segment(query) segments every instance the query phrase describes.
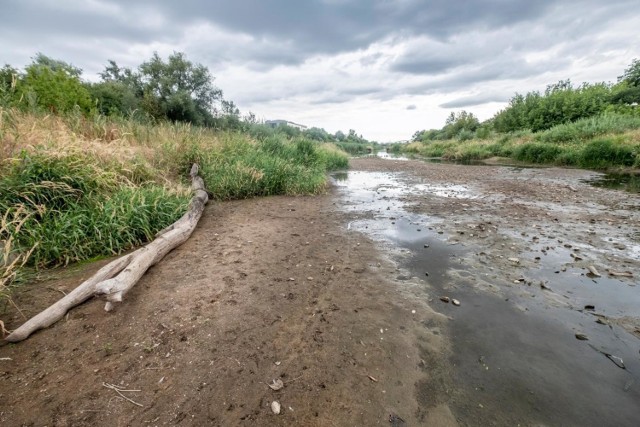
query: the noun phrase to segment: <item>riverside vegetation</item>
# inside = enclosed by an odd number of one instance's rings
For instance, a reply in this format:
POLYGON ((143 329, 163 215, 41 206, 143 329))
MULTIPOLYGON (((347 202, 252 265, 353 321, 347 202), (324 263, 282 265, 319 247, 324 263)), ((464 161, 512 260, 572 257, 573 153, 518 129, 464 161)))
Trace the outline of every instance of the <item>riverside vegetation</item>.
POLYGON ((260 124, 251 115, 242 120, 232 102, 222 101, 224 111, 216 110, 222 94, 211 85, 211 78, 202 66, 194 66, 177 53, 167 64, 155 55, 151 63, 161 70, 161 79, 191 78, 190 74, 169 70, 172 61, 180 60, 183 70, 197 71, 199 78, 190 89, 158 88, 157 83, 130 70, 118 71, 123 78, 91 84, 80 80, 80 71, 65 63, 39 55, 23 74, 5 66, 0 88, 0 299, 10 303, 10 290, 38 270, 117 254, 149 241, 159 231, 178 219, 186 211, 191 194, 186 179, 189 166, 196 161, 212 198, 222 200, 281 194, 316 194, 326 189, 326 171, 348 167, 348 155, 329 141, 310 137, 294 128, 272 129, 260 124))
POLYGON ((626 168, 640 168, 640 60, 634 60, 615 84, 604 83, 586 84, 576 87, 568 80, 547 87, 544 93, 531 92, 524 95, 516 94, 510 101, 508 106, 490 119, 482 123, 471 113, 464 111, 450 114, 443 128, 416 132, 411 143, 393 146, 392 150, 459 161, 483 160, 492 157, 504 157, 528 163, 551 164, 595 169, 626 168))

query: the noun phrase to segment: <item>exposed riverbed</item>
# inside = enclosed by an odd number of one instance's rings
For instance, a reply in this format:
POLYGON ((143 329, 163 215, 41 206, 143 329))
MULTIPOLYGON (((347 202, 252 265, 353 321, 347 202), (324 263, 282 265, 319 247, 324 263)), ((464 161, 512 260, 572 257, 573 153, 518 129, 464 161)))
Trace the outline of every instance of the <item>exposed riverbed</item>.
POLYGON ((460 425, 600 425, 634 426, 640 421, 640 223, 640 197, 637 193, 593 187, 588 183, 602 177, 589 171, 548 168, 530 169, 494 166, 462 166, 401 160, 368 158, 353 160, 350 172, 334 176, 342 196, 342 208, 351 214, 347 228, 373 236, 399 264, 396 280, 419 280, 424 286, 424 296, 436 310, 451 318, 445 333, 451 344, 450 373, 438 388, 418 386, 417 394, 437 393, 444 396, 425 400, 426 404, 448 403, 460 425), (460 300, 460 307, 441 301, 440 296, 460 300))

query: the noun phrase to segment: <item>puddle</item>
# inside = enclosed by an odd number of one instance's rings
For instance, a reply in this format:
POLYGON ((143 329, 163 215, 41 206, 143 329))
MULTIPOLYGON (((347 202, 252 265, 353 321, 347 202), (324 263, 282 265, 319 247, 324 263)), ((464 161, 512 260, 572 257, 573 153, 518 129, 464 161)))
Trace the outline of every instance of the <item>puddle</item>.
POLYGON ((375 155, 379 158, 391 160, 407 161, 410 159, 407 157, 399 154, 389 153, 385 151, 378 151, 375 155))
MULTIPOLYGON (((593 179, 584 181, 595 187, 627 191, 634 193, 640 193, 640 175, 622 174, 605 174, 593 179)), ((635 209, 640 209, 637 205, 635 209)))
MULTIPOLYGON (((448 403, 461 425, 637 425, 640 415, 640 363, 638 338, 615 324, 597 324, 598 314, 616 319, 640 315, 640 287, 631 281, 608 277, 588 278, 586 268, 578 266, 571 254, 582 253, 582 248, 552 245, 554 239, 543 236, 534 244, 524 241, 526 248, 521 255, 527 262, 507 270, 494 267, 491 260, 478 262, 477 254, 487 249, 474 242, 454 245, 458 236, 449 236, 442 225, 453 218, 439 218, 407 212, 407 205, 402 198, 407 194, 425 193, 444 198, 474 198, 483 196, 463 185, 413 184, 409 175, 354 171, 335 179, 342 197, 343 209, 354 214, 349 229, 365 233, 401 254, 399 263, 413 276, 425 279, 430 284, 433 308, 450 317, 448 332, 453 348, 452 359, 454 388, 448 403), (447 295, 461 301, 461 307, 439 302, 437 295, 447 295), (621 358, 626 369, 621 369, 605 353, 621 358), (588 336, 588 342, 575 339, 577 333, 588 336), (584 310, 587 305, 593 305, 594 309, 584 310)), ((514 231, 500 230, 511 238, 519 238, 514 231)))

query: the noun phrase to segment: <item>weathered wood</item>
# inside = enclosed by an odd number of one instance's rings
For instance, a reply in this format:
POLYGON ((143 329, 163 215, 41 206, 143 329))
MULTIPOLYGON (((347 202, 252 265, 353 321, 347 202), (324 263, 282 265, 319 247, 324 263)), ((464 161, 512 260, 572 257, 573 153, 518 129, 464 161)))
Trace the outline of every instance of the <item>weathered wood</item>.
POLYGON ((14 331, 8 335, 5 339, 10 342, 17 342, 25 339, 34 332, 40 329, 48 327, 59 320, 66 314, 68 310, 84 302, 95 294, 95 287, 97 283, 110 278, 114 276, 124 269, 129 263, 135 252, 115 260, 103 267, 95 274, 77 287, 71 292, 55 303, 26 322, 14 331))
POLYGON ((190 174, 194 193, 188 210, 180 219, 157 235, 156 239, 147 245, 102 267, 97 273, 80 285, 70 293, 48 308, 26 322, 4 339, 10 342, 17 342, 25 339, 34 332, 51 325, 60 319, 72 308, 93 296, 106 295, 107 302, 104 309, 110 312, 115 302, 121 302, 124 296, 139 280, 149 268, 158 262, 173 249, 186 241, 194 230, 204 210, 208 197, 202 178, 198 176, 198 166, 193 164, 190 174))

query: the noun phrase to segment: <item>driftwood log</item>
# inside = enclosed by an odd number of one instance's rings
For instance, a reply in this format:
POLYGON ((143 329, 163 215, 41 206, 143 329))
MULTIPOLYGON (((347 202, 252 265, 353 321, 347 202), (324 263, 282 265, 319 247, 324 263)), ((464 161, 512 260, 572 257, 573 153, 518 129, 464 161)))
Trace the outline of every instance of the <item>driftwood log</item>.
POLYGON ((149 268, 158 262, 173 249, 186 241, 194 230, 202 214, 208 199, 208 194, 205 189, 204 181, 198 174, 198 165, 194 164, 191 169, 190 174, 194 194, 191 200, 188 211, 175 223, 158 233, 153 241, 144 247, 109 263, 67 295, 23 324, 4 339, 10 342, 18 342, 24 340, 37 330, 48 327, 60 319, 72 308, 80 304, 93 296, 106 295, 105 310, 111 311, 115 302, 121 302, 124 296, 139 280, 149 268))

